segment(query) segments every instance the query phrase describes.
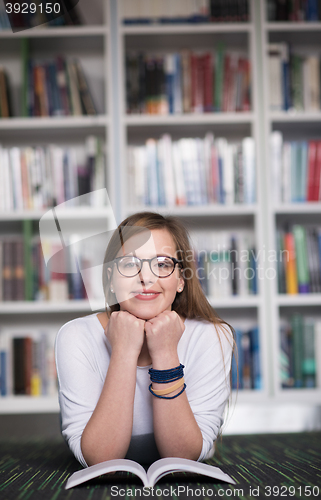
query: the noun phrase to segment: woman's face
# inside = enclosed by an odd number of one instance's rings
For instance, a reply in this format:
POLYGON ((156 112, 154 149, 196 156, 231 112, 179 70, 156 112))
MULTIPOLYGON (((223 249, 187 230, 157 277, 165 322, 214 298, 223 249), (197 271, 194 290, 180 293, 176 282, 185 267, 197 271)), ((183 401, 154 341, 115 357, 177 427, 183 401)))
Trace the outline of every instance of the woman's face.
MULTIPOLYGON (((146 320, 153 318, 165 310, 171 310, 172 304, 179 289, 183 290, 184 281, 180 274, 178 266, 176 264, 174 271, 169 277, 163 278, 159 278, 152 273, 148 262, 144 262, 141 272, 135 276, 130 278, 122 276, 118 271, 116 264, 113 265, 113 269, 111 281, 111 288, 115 294, 121 310, 127 311, 137 317, 146 320)), ((170 233, 165 229, 151 230, 151 238, 144 244, 135 250, 135 256, 145 260, 157 256, 163 256, 176 257, 176 250, 174 242, 170 233)), ((124 254, 123 249, 118 252, 117 257, 122 257, 124 254)), ((133 255, 131 252, 124 255, 133 255)))

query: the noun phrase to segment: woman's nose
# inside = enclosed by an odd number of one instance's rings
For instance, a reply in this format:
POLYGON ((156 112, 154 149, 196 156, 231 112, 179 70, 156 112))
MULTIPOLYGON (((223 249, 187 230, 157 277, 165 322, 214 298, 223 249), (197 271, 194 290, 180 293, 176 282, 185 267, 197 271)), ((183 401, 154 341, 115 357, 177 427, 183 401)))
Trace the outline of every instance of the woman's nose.
POLYGON ((140 281, 146 285, 148 283, 152 283, 156 282, 157 278, 152 272, 149 265, 149 262, 145 261, 142 263, 142 267, 140 272, 139 273, 140 281))

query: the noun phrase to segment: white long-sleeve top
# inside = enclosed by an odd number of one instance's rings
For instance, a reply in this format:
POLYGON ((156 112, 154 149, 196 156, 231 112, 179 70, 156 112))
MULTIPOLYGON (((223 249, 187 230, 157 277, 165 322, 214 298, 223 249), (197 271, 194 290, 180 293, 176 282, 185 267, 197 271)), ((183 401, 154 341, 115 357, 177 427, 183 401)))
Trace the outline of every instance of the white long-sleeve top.
MULTIPOLYGON (((59 387, 59 400, 61 412, 62 434, 76 458, 83 466, 87 466, 81 451, 81 436, 97 404, 105 381, 111 354, 111 347, 105 335, 104 330, 96 314, 67 322, 58 332, 55 346, 57 371, 59 387)), ((188 400, 203 437, 203 446, 198 461, 210 458, 214 453, 214 443, 223 422, 223 413, 230 391, 229 375, 231 363, 232 345, 232 334, 227 326, 228 338, 221 332, 221 327, 217 327, 220 336, 220 340, 213 324, 203 321, 186 319, 184 331, 178 345, 178 358, 184 366, 184 376, 188 400)), ((137 367, 137 371, 132 434, 130 446, 126 457, 141 463, 150 463, 160 458, 154 439, 153 424, 152 395, 149 390, 150 380, 148 371, 151 366, 137 367)))

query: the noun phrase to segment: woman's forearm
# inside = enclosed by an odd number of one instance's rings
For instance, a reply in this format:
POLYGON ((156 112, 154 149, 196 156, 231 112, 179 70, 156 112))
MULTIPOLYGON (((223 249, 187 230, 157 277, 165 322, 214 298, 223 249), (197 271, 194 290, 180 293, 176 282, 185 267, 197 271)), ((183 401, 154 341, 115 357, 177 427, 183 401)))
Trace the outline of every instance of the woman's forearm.
POLYGON ((130 443, 133 421, 133 411, 135 391, 137 359, 133 358, 124 360, 122 353, 117 354, 113 352, 110 362, 106 378, 101 395, 94 411, 83 432, 81 442, 81 447, 84 458, 88 465, 92 465, 107 460, 125 457, 130 443))
MULTIPOLYGON (((154 434, 159 453, 163 457, 168 457, 173 456, 197 460, 201 453, 203 441, 202 435, 189 404, 185 391, 174 399, 163 399, 153 396, 153 404, 154 434)), ((180 364, 177 356, 153 362, 153 368, 160 370, 171 368, 180 364)), ((153 388, 158 389, 164 389, 165 385, 153 383, 153 388)), ((182 387, 167 395, 170 397, 180 392, 182 388, 182 387)), ((166 384, 166 386, 174 385, 176 382, 166 384)))

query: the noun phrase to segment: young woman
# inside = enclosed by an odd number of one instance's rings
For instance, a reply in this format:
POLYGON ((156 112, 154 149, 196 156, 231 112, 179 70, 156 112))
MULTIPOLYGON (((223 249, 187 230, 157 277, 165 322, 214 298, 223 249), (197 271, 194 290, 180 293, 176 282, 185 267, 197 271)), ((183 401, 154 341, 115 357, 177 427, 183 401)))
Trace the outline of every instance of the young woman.
POLYGON ((59 331, 56 342, 56 359, 63 435, 76 458, 85 466, 116 458, 129 458, 142 463, 150 463, 161 457, 177 456, 201 461, 213 455, 215 442, 223 420, 223 412, 230 393, 229 377, 233 342, 233 336, 229 325, 219 318, 208 303, 199 283, 186 230, 177 219, 149 212, 143 212, 127 217, 115 232, 107 248, 104 261, 103 282, 107 306, 106 311, 68 322, 59 331))

